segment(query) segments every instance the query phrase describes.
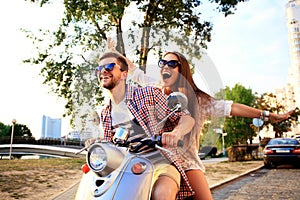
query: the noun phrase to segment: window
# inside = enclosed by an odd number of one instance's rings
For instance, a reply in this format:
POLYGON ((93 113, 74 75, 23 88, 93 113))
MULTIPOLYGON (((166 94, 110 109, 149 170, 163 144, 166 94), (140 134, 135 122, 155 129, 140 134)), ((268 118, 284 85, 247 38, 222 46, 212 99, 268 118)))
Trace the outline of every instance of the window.
POLYGON ((295 52, 300 51, 300 48, 299 47, 295 47, 291 49, 293 50, 291 51, 295 52))
POLYGON ((299 32, 299 27, 293 27, 292 30, 292 32, 299 32))

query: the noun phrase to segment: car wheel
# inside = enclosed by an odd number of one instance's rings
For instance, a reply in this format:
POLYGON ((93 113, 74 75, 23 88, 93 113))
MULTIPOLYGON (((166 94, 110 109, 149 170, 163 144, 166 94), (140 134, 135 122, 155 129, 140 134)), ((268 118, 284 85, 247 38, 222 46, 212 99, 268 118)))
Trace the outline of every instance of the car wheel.
POLYGON ((271 165, 273 164, 269 162, 264 162, 264 167, 267 169, 271 169, 275 166, 273 165, 271 165))
POLYGON ((293 165, 295 166, 294 167, 298 169, 300 168, 300 164, 298 163, 297 163, 293 165))

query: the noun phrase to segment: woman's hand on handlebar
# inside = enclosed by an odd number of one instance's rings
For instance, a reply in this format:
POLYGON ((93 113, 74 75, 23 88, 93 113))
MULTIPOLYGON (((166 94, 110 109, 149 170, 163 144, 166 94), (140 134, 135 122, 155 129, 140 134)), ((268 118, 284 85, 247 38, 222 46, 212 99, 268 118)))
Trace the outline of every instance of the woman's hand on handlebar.
POLYGON ((172 132, 164 132, 162 135, 162 140, 161 138, 162 146, 165 147, 177 147, 178 145, 179 137, 178 139, 177 135, 172 132))

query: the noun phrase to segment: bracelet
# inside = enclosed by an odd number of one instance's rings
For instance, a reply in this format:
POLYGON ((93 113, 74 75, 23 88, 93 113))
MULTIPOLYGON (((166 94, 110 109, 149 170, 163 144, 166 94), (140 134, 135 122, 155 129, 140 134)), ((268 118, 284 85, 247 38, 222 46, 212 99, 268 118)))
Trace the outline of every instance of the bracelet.
POLYGON ((263 111, 260 111, 260 114, 259 119, 263 120, 263 111))
POLYGON ((268 111, 264 111, 264 118, 263 116, 264 120, 264 121, 268 121, 269 120, 269 116, 270 112, 268 111))

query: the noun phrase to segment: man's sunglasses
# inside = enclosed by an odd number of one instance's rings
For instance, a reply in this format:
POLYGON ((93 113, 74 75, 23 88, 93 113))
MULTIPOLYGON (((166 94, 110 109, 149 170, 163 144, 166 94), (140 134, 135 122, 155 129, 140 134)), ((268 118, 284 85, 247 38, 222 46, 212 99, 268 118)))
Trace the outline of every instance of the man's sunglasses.
POLYGON ((163 59, 160 59, 158 62, 158 67, 162 68, 166 65, 168 65, 168 67, 175 68, 180 65, 180 62, 177 60, 173 60, 167 61, 163 59))
POLYGON ((115 63, 111 63, 103 65, 96 67, 95 72, 97 73, 95 74, 101 73, 101 72, 103 68, 107 71, 109 72, 113 70, 116 65, 118 66, 121 71, 124 71, 122 68, 115 63))

